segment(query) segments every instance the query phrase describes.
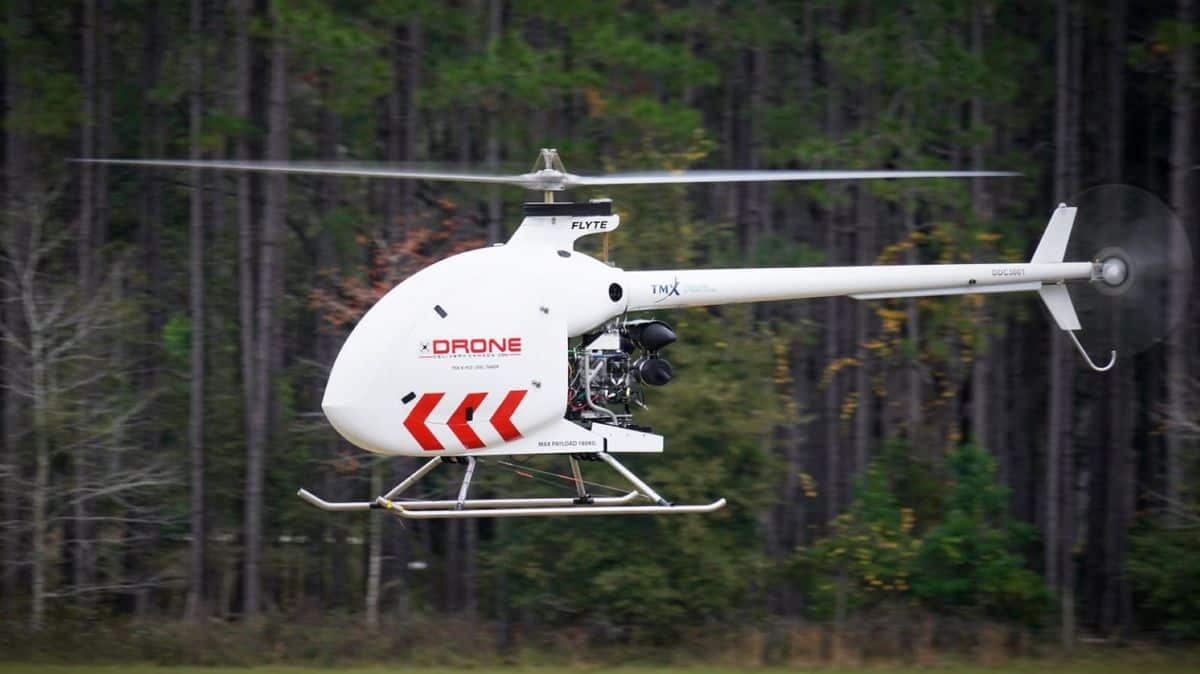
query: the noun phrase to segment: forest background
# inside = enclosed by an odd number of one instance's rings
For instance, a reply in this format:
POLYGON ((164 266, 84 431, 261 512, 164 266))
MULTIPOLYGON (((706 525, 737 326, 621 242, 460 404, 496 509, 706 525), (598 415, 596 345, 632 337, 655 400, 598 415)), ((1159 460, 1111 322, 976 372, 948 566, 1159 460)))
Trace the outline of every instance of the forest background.
MULTIPOLYGON (((520 217, 520 191, 418 183, 151 170, 68 164, 67 157, 356 159, 526 171, 541 147, 557 147, 571 171, 672 168, 983 168, 1021 171, 1022 179, 634 188, 574 197, 613 196, 624 226, 604 247, 622 268, 912 263, 1027 259, 1054 205, 1093 185, 1130 182, 1167 200, 1196 242, 1196 22, 1193 1, 600 1, 239 0, 42 2, 7 0, 2 23, 3 203, 0 272, 0 656, 220 661, 335 660, 435 653, 458 662, 524 652, 733 652, 745 663, 900 656, 918 660, 943 650, 1035 653, 1089 641, 1185 643, 1200 636, 1200 494, 1197 490, 1197 314, 1178 282, 1160 302, 1188 312, 1183 330, 1103 376, 1085 369, 1032 296, 858 302, 836 299, 664 313, 682 337, 667 353, 679 377, 651 395, 644 421, 668 438, 666 454, 634 465, 678 502, 728 497, 731 505, 713 516, 432 522, 318 512, 294 497, 302 485, 328 498, 365 498, 413 468, 411 461, 375 459, 340 440, 318 410, 325 374, 356 317, 395 282, 449 253, 506 239, 520 217)), ((568 492, 491 462, 477 476, 478 494, 568 492)), ((428 495, 456 488, 450 475, 428 482, 428 495)), ((528 465, 561 473, 551 460, 528 465)))

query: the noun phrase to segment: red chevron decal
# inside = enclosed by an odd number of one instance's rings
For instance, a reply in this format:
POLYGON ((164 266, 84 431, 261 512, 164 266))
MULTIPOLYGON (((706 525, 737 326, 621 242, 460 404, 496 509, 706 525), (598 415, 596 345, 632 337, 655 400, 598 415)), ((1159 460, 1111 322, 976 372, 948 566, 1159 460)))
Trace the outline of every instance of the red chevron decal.
POLYGON ((426 424, 427 419, 444 396, 444 393, 427 393, 422 395, 414 408, 402 423, 417 441, 423 450, 429 451, 445 449, 426 424))
POLYGON ((466 396, 451 416, 448 422, 449 428, 463 444, 466 449, 478 449, 485 446, 483 442, 470 426, 467 416, 467 410, 476 411, 486 397, 487 393, 471 393, 466 396))
POLYGON ((498 408, 489 421, 505 441, 511 441, 523 436, 512 423, 511 418, 527 393, 527 390, 513 390, 507 394, 498 408))

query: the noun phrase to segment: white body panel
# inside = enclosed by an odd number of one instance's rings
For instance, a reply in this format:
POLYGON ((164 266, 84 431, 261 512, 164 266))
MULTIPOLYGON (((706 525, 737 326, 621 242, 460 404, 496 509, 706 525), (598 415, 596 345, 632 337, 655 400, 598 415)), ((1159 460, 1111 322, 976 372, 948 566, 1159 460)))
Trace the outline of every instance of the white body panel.
POLYGON ((576 218, 527 218, 509 244, 470 251, 433 264, 395 287, 364 315, 344 344, 331 371, 322 406, 332 425, 349 441, 365 449, 382 454, 421 455, 485 454, 500 446, 504 453, 600 451, 605 439, 563 419, 566 408, 566 344, 568 335, 577 335, 625 311, 625 302, 609 299, 609 286, 620 281, 621 271, 572 250, 575 237, 617 228, 617 216, 576 218))
POLYGON ((862 299, 981 292, 1039 291, 1043 285, 1093 277, 1093 263, 1061 263, 1062 243, 1068 234, 1074 209, 1059 209, 1038 251, 1046 260, 1038 263, 711 270, 624 271, 572 250, 577 237, 617 229, 618 216, 528 216, 507 244, 463 253, 429 266, 391 290, 365 314, 346 341, 330 373, 322 406, 332 425, 349 441, 374 453, 417 456, 662 451, 662 437, 595 423, 591 431, 565 419, 567 400, 567 341, 630 311, 847 295, 862 299))
POLYGON ((914 265, 843 267, 644 271, 624 273, 630 310, 648 310, 736 303, 851 295, 869 299, 871 295, 912 296, 914 291, 944 291, 929 294, 950 294, 961 289, 978 288, 982 291, 1002 292, 1035 289, 1029 283, 1055 283, 1062 280, 1088 280, 1094 266, 1089 262, 1074 263, 1034 264, 1030 263, 914 265))

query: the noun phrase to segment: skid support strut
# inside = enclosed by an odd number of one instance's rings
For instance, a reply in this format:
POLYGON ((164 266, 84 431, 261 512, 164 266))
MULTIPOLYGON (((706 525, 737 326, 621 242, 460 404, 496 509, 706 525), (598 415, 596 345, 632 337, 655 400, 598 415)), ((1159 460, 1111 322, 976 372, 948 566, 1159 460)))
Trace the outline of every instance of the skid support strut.
POLYGON ((460 488, 455 510, 460 511, 464 510, 464 505, 471 481, 473 477, 476 466, 476 461, 474 457, 469 457, 466 471, 460 488))
POLYGON ((664 499, 651 488, 635 474, 624 466, 614 457, 610 454, 603 452, 598 456, 611 466, 637 488, 639 492, 660 506, 671 507, 670 503, 664 499))
POLYGON ((574 503, 577 505, 584 505, 593 504, 594 500, 587 491, 582 476, 578 459, 571 455, 569 458, 572 472, 572 476, 576 486, 577 498, 574 503))
POLYGON ((372 501, 350 502, 328 502, 303 489, 299 490, 299 496, 316 507, 331 511, 355 511, 385 508, 400 517, 411 519, 447 519, 481 517, 507 517, 708 513, 722 508, 727 502, 723 499, 701 505, 672 505, 630 470, 606 452, 596 455, 632 484, 635 489, 619 497, 593 497, 587 491, 578 460, 569 456, 573 481, 576 487, 577 498, 467 499, 468 493, 478 462, 474 457, 466 457, 467 469, 455 500, 421 500, 401 501, 395 499, 442 462, 441 458, 431 459, 386 493, 372 501), (650 501, 656 505, 640 505, 633 503, 640 499, 650 501))

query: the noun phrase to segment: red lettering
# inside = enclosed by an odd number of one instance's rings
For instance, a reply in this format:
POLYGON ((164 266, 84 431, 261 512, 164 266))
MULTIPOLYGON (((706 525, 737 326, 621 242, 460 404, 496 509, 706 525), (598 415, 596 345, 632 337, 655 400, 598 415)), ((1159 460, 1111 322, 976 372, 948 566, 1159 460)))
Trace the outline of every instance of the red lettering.
POLYGON ((436 339, 432 340, 432 351, 433 355, 464 354, 521 353, 523 346, 521 337, 510 337, 506 338, 476 338, 436 339))

